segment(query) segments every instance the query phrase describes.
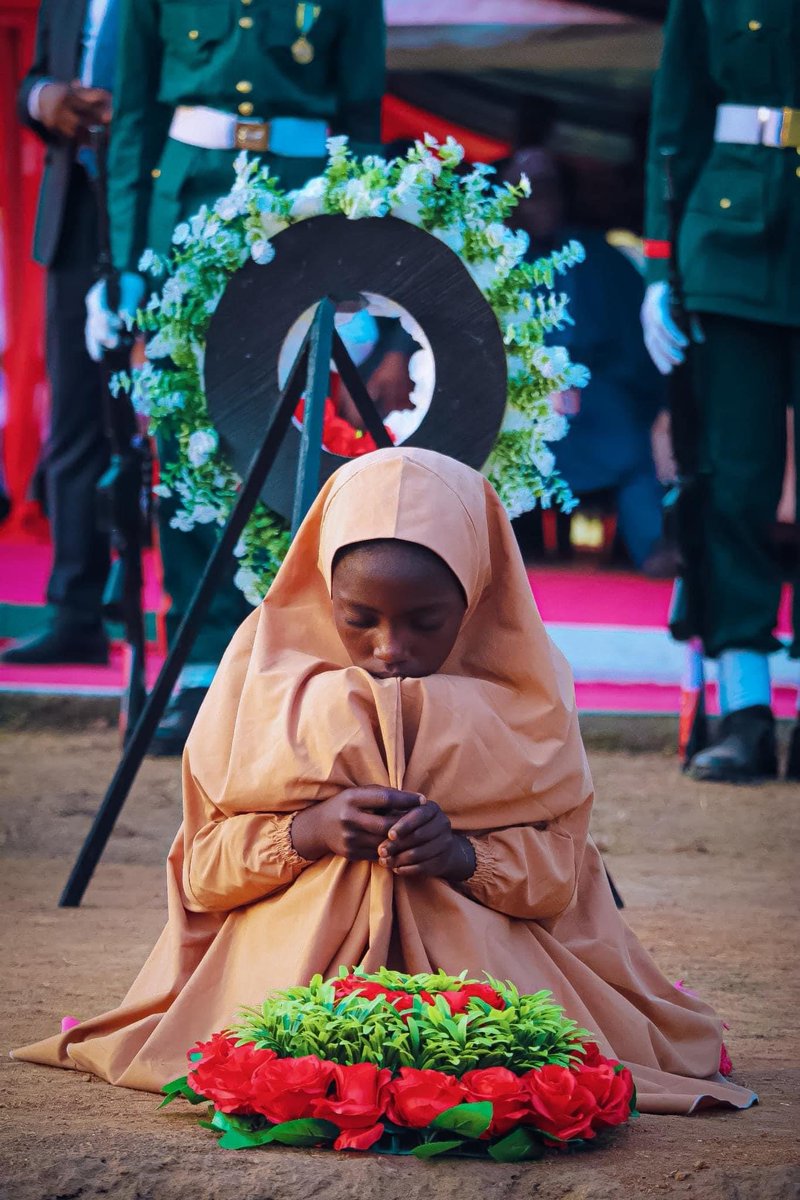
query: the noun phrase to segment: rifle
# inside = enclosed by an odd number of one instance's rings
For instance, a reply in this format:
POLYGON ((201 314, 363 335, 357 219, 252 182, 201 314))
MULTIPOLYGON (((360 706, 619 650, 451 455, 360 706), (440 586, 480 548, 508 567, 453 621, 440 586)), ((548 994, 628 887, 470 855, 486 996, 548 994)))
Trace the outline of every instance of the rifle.
POLYGON ((679 555, 678 575, 673 592, 668 623, 670 633, 676 640, 688 642, 685 675, 682 685, 679 742, 679 751, 684 764, 708 744, 702 642, 705 625, 706 600, 704 579, 705 547, 703 516, 707 477, 700 464, 701 419, 693 384, 691 356, 692 336, 691 320, 685 309, 683 288, 677 258, 679 219, 672 169, 675 150, 663 150, 664 192, 669 224, 670 255, 668 261, 668 280, 671 316, 689 343, 684 361, 673 368, 668 378, 668 392, 673 452, 677 467, 677 478, 663 501, 665 536, 677 546, 679 555))
MULTIPOLYGON (((152 487, 153 457, 148 437, 140 431, 129 391, 116 383, 112 386, 112 378, 120 372, 129 372, 134 336, 130 330, 121 328, 117 347, 104 353, 101 366, 104 382, 104 425, 110 448, 110 465, 97 484, 98 526, 109 533, 115 555, 103 594, 103 610, 107 620, 122 621, 129 650, 128 683, 121 702, 120 722, 125 741, 133 730, 146 700, 144 616, 142 606, 143 569, 142 550, 152 545, 152 487)), ((105 126, 94 126, 89 129, 91 156, 89 174, 97 205, 98 231, 97 278, 105 282, 109 307, 117 311, 120 297, 119 274, 112 263, 107 195, 107 162, 108 134, 105 126)))

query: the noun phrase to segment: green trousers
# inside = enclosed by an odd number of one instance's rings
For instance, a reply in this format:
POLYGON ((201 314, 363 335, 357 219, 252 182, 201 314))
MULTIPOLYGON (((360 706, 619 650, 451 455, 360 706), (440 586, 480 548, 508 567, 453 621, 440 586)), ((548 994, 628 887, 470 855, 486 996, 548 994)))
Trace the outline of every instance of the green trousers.
MULTIPOLYGON (((702 422, 702 464, 710 474, 704 513, 706 560, 706 608, 705 653, 714 658, 727 649, 747 649, 768 653, 781 647, 774 634, 784 572, 771 533, 782 489, 786 457, 787 407, 800 413, 800 328, 764 324, 716 314, 699 314, 705 340, 692 348, 696 392, 702 422)), ((800 580, 795 567, 792 657, 800 657, 800 580)), ((800 438, 795 438, 795 460, 799 457, 800 438)))
MULTIPOLYGON (((207 150, 169 140, 160 162, 160 174, 155 181, 150 214, 148 242, 152 248, 163 252, 168 251, 175 226, 195 214, 203 204, 211 205, 233 185, 235 151, 207 150)), ((187 533, 174 529, 169 525, 178 505, 173 500, 160 500, 159 505, 159 531, 165 590, 171 599, 167 615, 167 640, 171 644, 219 535, 218 526, 197 526, 187 533)), ((213 598, 206 617, 186 661, 190 664, 218 662, 238 626, 252 610, 232 581, 237 564, 232 562, 213 598)), ((318 160, 272 158, 269 165, 283 178, 286 189, 301 186, 305 179, 320 172, 324 164, 318 160)), ((159 441, 159 454, 164 462, 175 452, 167 439, 159 441)))

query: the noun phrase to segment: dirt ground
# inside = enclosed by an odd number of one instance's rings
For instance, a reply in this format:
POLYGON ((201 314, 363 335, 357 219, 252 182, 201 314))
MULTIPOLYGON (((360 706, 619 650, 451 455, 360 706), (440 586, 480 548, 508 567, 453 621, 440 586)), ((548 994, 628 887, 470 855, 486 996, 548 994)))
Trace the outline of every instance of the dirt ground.
MULTIPOLYGON (((460 1199, 488 1195, 503 1200, 610 1200, 668 1195, 717 1200, 777 1200, 800 1197, 797 857, 800 789, 782 784, 757 789, 699 786, 681 777, 668 753, 628 753, 590 750, 598 796, 593 829, 627 905, 626 918, 671 979, 683 978, 717 1007, 731 1026, 729 1044, 738 1080, 757 1090, 762 1103, 748 1112, 681 1117, 644 1117, 603 1149, 513 1167, 453 1160, 424 1164, 412 1160, 285 1150, 222 1152, 188 1109, 159 1112, 153 1096, 110 1087, 81 1074, 44 1069, 0 1058, 0 1195, 9 1200, 87 1200, 104 1195, 125 1200, 301 1200, 372 1195, 390 1200, 460 1199)), ((81 909, 58 910, 57 896, 118 758, 116 736, 101 719, 88 728, 7 730, 0 735, 2 958, 2 1046, 7 1049, 55 1031, 63 1013, 86 1017, 112 1006, 125 991, 159 932, 163 918, 163 859, 180 816, 178 764, 147 761, 81 909)))

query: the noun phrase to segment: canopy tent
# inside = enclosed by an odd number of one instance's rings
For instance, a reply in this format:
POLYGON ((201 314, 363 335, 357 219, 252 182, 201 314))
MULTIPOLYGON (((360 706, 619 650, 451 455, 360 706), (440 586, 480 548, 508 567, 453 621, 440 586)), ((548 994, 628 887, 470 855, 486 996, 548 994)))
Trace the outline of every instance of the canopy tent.
POLYGON ((445 70, 471 73, 492 68, 551 71, 606 68, 653 71, 660 49, 660 29, 657 20, 666 5, 664 0, 634 0, 597 4, 557 0, 471 0, 468 5, 461 0, 384 0, 388 25, 388 63, 392 70, 445 70))

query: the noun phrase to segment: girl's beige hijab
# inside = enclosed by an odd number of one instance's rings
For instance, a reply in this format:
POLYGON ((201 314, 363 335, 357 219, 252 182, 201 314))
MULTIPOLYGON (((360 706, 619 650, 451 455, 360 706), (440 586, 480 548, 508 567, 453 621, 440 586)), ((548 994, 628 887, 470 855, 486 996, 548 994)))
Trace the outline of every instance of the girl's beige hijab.
POLYGON ((593 791, 578 727, 570 672, 542 626, 507 517, 490 485, 471 469, 429 451, 399 448, 376 452, 344 467, 323 487, 264 602, 235 635, 192 731, 184 759, 184 819, 168 862, 169 924, 120 1009, 17 1053, 16 1057, 92 1071, 114 1083, 155 1090, 183 1070, 186 1049, 273 989, 306 982, 314 972, 334 973, 340 964, 391 965, 415 972, 437 969, 510 978, 525 992, 548 987, 573 1018, 595 1033, 603 1048, 633 1066, 644 1111, 690 1112, 702 1099, 745 1106, 753 1095, 719 1078, 720 1023, 705 1005, 675 990, 660 974, 614 908, 601 862, 587 832, 593 791), (469 606, 453 652, 438 674, 422 679, 378 680, 350 664, 333 624, 329 589, 334 555, 342 546, 377 538, 397 538, 423 545, 443 558, 463 585, 469 606), (481 872, 461 890, 437 879, 397 879, 377 864, 327 857, 305 868, 286 864, 275 814, 290 814, 353 785, 381 784, 418 790, 444 809, 455 828, 477 837, 484 847, 481 872))

